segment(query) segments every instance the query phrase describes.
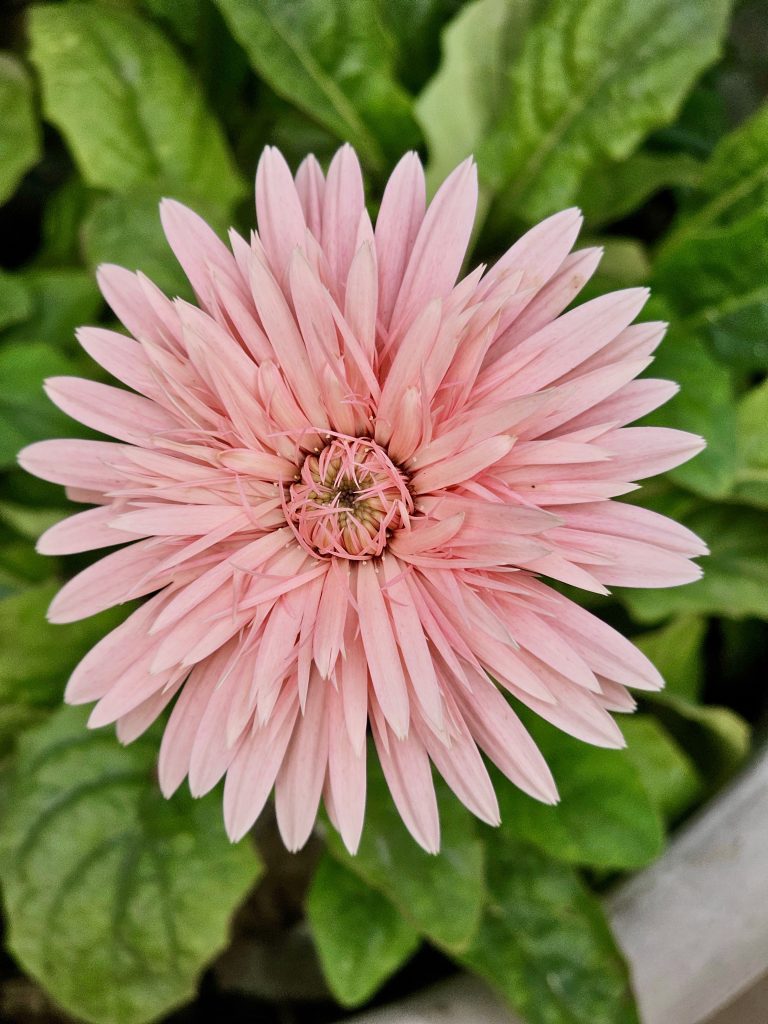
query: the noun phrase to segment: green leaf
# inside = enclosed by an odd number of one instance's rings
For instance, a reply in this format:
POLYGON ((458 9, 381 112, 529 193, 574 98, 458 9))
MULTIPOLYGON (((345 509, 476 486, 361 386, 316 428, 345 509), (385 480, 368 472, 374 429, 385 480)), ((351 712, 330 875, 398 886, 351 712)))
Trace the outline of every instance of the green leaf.
POLYGON ((682 151, 700 158, 709 156, 718 142, 728 130, 730 122, 728 106, 722 85, 722 73, 724 69, 722 64, 698 81, 688 96, 674 123, 653 133, 651 140, 654 145, 666 150, 682 151))
POLYGON ((43 212, 43 240, 42 247, 36 262, 40 266, 56 267, 74 263, 80 263, 80 229, 81 223, 92 201, 93 193, 83 182, 79 176, 74 175, 65 182, 48 200, 43 212))
POLYGON ((243 185, 219 125, 207 109, 199 87, 170 44, 156 27, 125 10, 81 3, 34 6, 29 14, 30 56, 41 78, 45 116, 62 132, 88 185, 121 193, 158 179, 178 188, 189 190, 226 210, 243 194, 243 185))
MULTIPOLYGON (((538 219, 572 202, 587 171, 593 166, 626 159, 650 131, 673 120, 694 80, 718 56, 730 6, 728 0, 584 0, 576 5, 571 0, 554 0, 527 34, 520 56, 506 74, 504 102, 493 128, 478 152, 481 171, 499 196, 495 212, 498 229, 506 226, 511 218, 538 219)), ((477 75, 485 74, 484 64, 478 64, 477 75)))
POLYGON ((702 172, 702 163, 687 153, 662 153, 639 151, 624 161, 595 166, 589 170, 581 183, 577 198, 588 225, 598 226, 622 219, 636 209, 661 190, 682 186, 693 187, 699 182, 702 172))
POLYGON ((203 6, 202 0, 142 0, 143 6, 156 18, 168 23, 181 40, 190 45, 196 41, 197 35, 202 18, 203 6))
POLYGON ((15 533, 28 540, 36 541, 43 532, 63 517, 63 508, 50 508, 42 507, 36 504, 28 505, 20 504, 10 501, 0 500, 0 522, 10 527, 15 533))
POLYGON ((693 615, 681 615, 658 629, 633 638, 633 642, 654 664, 665 680, 665 693, 671 693, 692 701, 699 699, 704 677, 704 657, 703 644, 708 624, 704 618, 693 615))
POLYGON ((162 197, 156 190, 147 190, 124 195, 104 196, 96 201, 83 222, 81 236, 83 253, 88 264, 95 269, 101 262, 113 262, 131 269, 140 269, 160 288, 169 295, 180 296, 192 301, 193 296, 190 284, 172 252, 163 232, 159 216, 159 202, 162 197))
POLYGON ((573 739, 542 720, 526 714, 523 720, 552 770, 560 795, 560 803, 554 807, 540 803, 509 784, 497 784, 501 809, 503 833, 512 839, 528 841, 556 860, 598 868, 637 868, 649 863, 661 852, 664 837, 661 821, 632 761, 624 751, 600 749, 573 739))
POLYGON ((21 538, 5 536, 0 543, 0 599, 25 591, 31 584, 40 583, 50 578, 51 571, 51 560, 38 554, 30 542, 21 538))
POLYGON ((645 696, 655 715, 693 761, 701 776, 707 783, 710 789, 716 788, 732 776, 744 762, 750 750, 751 731, 749 725, 738 715, 729 708, 710 705, 695 705, 673 695, 661 693, 645 696))
POLYGON ((439 70, 427 84, 417 101, 416 113, 427 141, 429 154, 428 177, 433 189, 466 157, 476 152, 487 132, 499 117, 505 101, 506 74, 524 39, 529 26, 544 6, 543 0, 521 0, 513 4, 505 0, 477 0, 463 7, 442 34, 442 59, 439 70))
POLYGON ((710 340, 721 357, 741 367, 763 369, 768 368, 768 287, 765 280, 765 268, 768 257, 768 105, 764 106, 750 119, 719 143, 704 169, 698 192, 660 249, 655 279, 688 325, 710 340))
POLYGON ((724 498, 731 493, 736 473, 736 404, 732 372, 710 354, 700 334, 680 326, 672 314, 670 330, 658 350, 648 374, 653 377, 670 380, 680 384, 680 391, 669 402, 644 419, 644 423, 687 430, 705 437, 708 447, 696 457, 668 474, 675 482, 707 497, 724 498))
POLYGON ((336 998, 342 1005, 352 1007, 364 1003, 414 953, 420 942, 419 933, 402 916, 390 901, 363 882, 353 873, 326 854, 318 866, 307 900, 307 914, 325 976, 336 998))
POLYGON ((440 28, 462 8, 463 0, 378 0, 378 9, 389 30, 397 38, 397 71, 399 77, 411 92, 417 92, 432 75, 439 61, 440 51, 440 28))
POLYGON ((248 845, 231 846, 224 835, 218 796, 196 802, 183 795, 166 802, 160 795, 154 775, 157 748, 156 737, 143 738, 126 748, 120 747, 111 732, 88 732, 83 709, 62 708, 41 726, 27 733, 20 743, 16 774, 9 791, 0 849, 0 866, 9 932, 8 946, 22 968, 38 981, 69 1014, 96 1024, 145 1024, 194 996, 199 972, 226 943, 231 915, 262 871, 248 845))
POLYGON ((392 801, 376 758, 371 755, 368 766, 368 790, 365 826, 359 851, 354 857, 348 854, 335 831, 329 830, 327 838, 329 850, 343 865, 386 896, 415 928, 437 944, 450 951, 466 948, 478 925, 485 896, 483 847, 475 832, 474 821, 452 794, 440 800, 441 824, 441 848, 437 857, 425 853, 407 832, 392 801))
POLYGON ((656 590, 621 589, 616 594, 640 623, 656 623, 673 614, 694 614, 717 615, 737 619, 752 616, 768 620, 768 514, 752 509, 723 505, 703 507, 685 518, 684 523, 702 537, 709 546, 712 554, 703 561, 704 575, 702 579, 686 586, 656 590))
MULTIPOLYGON (((58 582, 52 581, 26 589, 15 595, 0 600, 0 707, 13 714, 50 709, 60 705, 67 677, 84 655, 109 631, 117 626, 128 614, 129 608, 114 609, 80 622, 65 626, 51 625, 46 618, 46 611, 59 586, 58 582)), ((15 738, 0 727, 0 741, 15 738)))
POLYGON ((380 173, 404 151, 419 144, 420 135, 412 113, 412 100, 395 79, 395 42, 380 18, 377 0, 357 0, 353 3, 329 3, 325 0, 294 0, 289 5, 282 0, 214 0, 238 42, 243 46, 255 71, 281 96, 305 112, 342 140, 348 141, 356 148, 362 161, 380 173))
POLYGON ((57 268, 25 271, 16 278, 22 282, 30 297, 31 308, 25 320, 7 329, 2 340, 9 343, 44 342, 51 345, 80 352, 74 337, 74 330, 82 324, 96 321, 103 307, 103 302, 92 274, 88 271, 77 268, 57 268))
POLYGON ((627 969, 611 935, 596 897, 581 883, 573 869, 552 860, 530 847, 488 830, 489 900, 479 932, 469 950, 459 957, 460 961, 495 987, 529 1024, 639 1024, 631 993, 627 969))
POLYGON ((0 270, 0 331, 25 319, 31 311, 31 298, 27 288, 21 278, 4 272, 0 270))
POLYGON ((650 278, 651 267, 647 249, 642 243, 632 238, 609 236, 589 240, 589 244, 598 244, 604 249, 597 271, 580 292, 577 299, 578 305, 611 291, 642 284, 650 278))
POLYGON ((84 430, 53 405, 42 390, 43 379, 55 375, 70 375, 77 370, 77 365, 49 345, 31 343, 27 344, 13 343, 0 349, 0 468, 15 466, 18 450, 26 444, 53 436, 80 436, 84 430))
POLYGON ((672 251, 688 237, 705 226, 733 224, 742 217, 764 207, 768 201, 768 103, 736 129, 722 138, 704 167, 692 211, 685 211, 675 229, 664 242, 664 251, 672 251))
POLYGON ((671 303, 687 329, 710 341, 722 358, 739 366, 762 369, 768 368, 768 286, 764 269, 768 263, 768 203, 732 224, 700 227, 686 232, 673 247, 667 247, 660 253, 654 276, 654 285, 671 303))
POLYGON ((740 400, 738 410, 738 461, 735 484, 731 494, 734 500, 762 508, 768 509, 768 381, 750 391, 740 400))
POLYGON ((131 609, 127 607, 113 609, 79 622, 63 626, 50 624, 46 618, 47 608, 61 584, 57 581, 50 581, 0 601, 0 703, 24 702, 41 707, 54 707, 60 702, 68 675, 86 653, 109 631, 122 622, 131 609))
POLYGON ((674 822, 698 801, 702 794, 702 781, 692 761, 658 721, 650 715, 635 714, 622 720, 622 730, 627 741, 627 756, 634 765, 650 797, 666 822, 674 822))
POLYGON ((0 53, 0 204, 4 203, 14 192, 24 174, 39 160, 41 147, 40 130, 34 106, 32 83, 23 65, 13 55, 0 53))

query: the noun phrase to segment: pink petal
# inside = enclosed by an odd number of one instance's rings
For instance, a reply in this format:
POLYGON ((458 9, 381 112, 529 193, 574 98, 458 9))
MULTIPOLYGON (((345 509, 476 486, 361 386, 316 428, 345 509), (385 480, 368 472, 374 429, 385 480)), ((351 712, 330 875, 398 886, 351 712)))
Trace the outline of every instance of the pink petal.
POLYGON ((380 587, 379 573, 373 562, 368 561, 358 564, 356 572, 357 592, 361 636, 376 697, 380 707, 396 736, 401 737, 407 735, 409 722, 409 698, 394 634, 380 587))
POLYGON ((110 607, 147 594, 159 589, 170 581, 169 577, 158 577, 156 573, 157 567, 167 549, 157 544, 153 539, 137 542, 104 557, 78 574, 66 583, 55 597, 48 611, 48 619, 54 623, 67 623, 91 616, 110 607))
POLYGON ((375 245, 378 267, 379 289, 379 318, 385 329, 389 328, 393 309, 411 252, 424 216, 425 208, 425 185, 423 169, 416 153, 408 153, 403 156, 390 177, 384 191, 375 230, 375 245))
POLYGON ((307 226, 298 193, 288 165, 280 152, 272 146, 266 146, 258 163, 256 175, 256 206, 259 234, 269 259, 271 268, 278 281, 282 280, 293 250, 298 247, 303 247, 307 226))
POLYGON ((136 533, 123 531, 112 526, 117 516, 112 506, 102 506, 72 515, 51 527, 40 536, 36 545, 36 550, 43 555, 60 555, 77 553, 128 542, 136 539, 136 533))
POLYGON ((48 396, 59 408, 78 421, 96 430, 133 444, 152 445, 153 435, 159 435, 179 429, 179 420, 152 401, 127 391, 96 382, 73 377, 54 377, 45 381, 45 389, 48 396))
POLYGON ((429 301, 446 296, 454 285, 465 256, 474 222, 477 199, 477 174, 475 164, 468 158, 444 182, 433 199, 419 228, 395 303, 392 315, 392 326, 395 331, 408 324, 429 301))
POLYGON ((311 679, 304 714, 298 718, 284 759, 278 773, 275 788, 275 805, 279 830, 287 849, 293 853, 304 846, 314 826, 328 762, 328 738, 327 693, 331 683, 316 677, 311 679))
POLYGON ((356 247, 358 225, 364 209, 364 194, 362 174, 356 154, 348 144, 338 150, 330 164, 323 195, 322 246, 328 261, 332 281, 336 286, 336 294, 341 297, 356 247))
POLYGON ((303 160, 298 169, 295 180, 296 189, 301 203, 306 223, 315 238, 320 240, 322 231, 322 212, 325 181, 322 170, 316 158, 311 153, 303 160))
POLYGON ((329 737, 328 760, 328 783, 338 828, 347 849, 353 854, 357 851, 363 827, 366 795, 366 762, 365 749, 356 751, 350 740, 345 723, 342 697, 333 687, 328 690, 328 721, 329 737))
POLYGON ((406 826, 413 837, 428 853, 437 854, 440 846, 440 828, 437 804, 428 756, 424 747, 413 731, 402 738, 384 735, 376 725, 373 718, 373 734, 382 768, 393 799, 406 826))
POLYGON ((255 730, 244 739, 227 773, 224 789, 224 814, 227 833, 233 842, 239 841, 259 816, 271 791, 293 732, 299 709, 295 694, 285 690, 279 699, 273 716, 268 723, 255 730))

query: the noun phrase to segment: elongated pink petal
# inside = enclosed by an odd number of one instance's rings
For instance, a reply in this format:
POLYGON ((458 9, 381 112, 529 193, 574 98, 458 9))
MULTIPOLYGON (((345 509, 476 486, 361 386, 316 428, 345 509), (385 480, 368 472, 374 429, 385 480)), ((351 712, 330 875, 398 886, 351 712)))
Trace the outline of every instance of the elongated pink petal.
POLYGON ((354 150, 348 145, 344 145, 337 151, 329 167, 323 194, 322 229, 322 245, 327 258, 332 280, 336 285, 338 295, 343 294, 343 289, 355 250, 359 221, 364 209, 364 193, 361 169, 354 150))
POLYGON ((438 810, 429 761, 426 750, 413 731, 401 739, 395 736, 385 737, 374 723, 373 733, 380 761, 393 799, 406 826, 416 841, 429 853, 437 854, 440 843, 440 830, 438 810))
POLYGON ((409 716, 409 701, 406 684, 394 635, 382 593, 378 570, 371 561, 359 564, 356 574, 357 591, 356 595, 360 619, 360 630, 374 690, 380 707, 396 736, 403 737, 408 734, 409 716))
POLYGON ((49 528, 39 538, 36 548, 39 553, 49 555, 60 555, 77 553, 115 545, 135 540, 137 531, 125 531, 114 526, 115 520, 119 517, 110 504, 91 509, 75 514, 49 528))
POLYGON ((328 758, 328 737, 327 694, 330 683, 317 679, 315 685, 310 685, 305 711, 297 719, 288 749, 279 770, 275 786, 275 805, 279 830, 288 850, 294 852, 304 846, 313 828, 325 777, 328 758))
POLYGON ((260 814, 272 788, 288 747, 299 710, 295 695, 285 691, 278 702, 273 716, 269 723, 252 732, 241 745, 227 773, 224 791, 224 814, 227 831, 232 841, 238 841, 248 830, 260 814))
POLYGON ((366 791, 366 763, 365 750, 355 750, 345 726, 343 702, 339 693, 331 687, 328 692, 328 718, 329 738, 328 761, 328 782, 339 830, 345 845, 351 854, 357 853, 364 822, 366 791))
POLYGON ((447 295, 455 282, 463 261, 473 225, 477 201, 477 168, 471 160, 467 160, 456 169, 442 185, 433 199, 419 228, 403 277, 392 314, 392 327, 396 329, 405 324, 430 301, 447 295))
POLYGON ((400 161, 393 172, 384 191, 375 229, 375 241, 378 264, 380 305, 379 310, 380 319, 385 328, 389 328, 393 309, 400 289, 410 254, 424 217, 426 193, 423 169, 416 153, 408 153, 400 161))

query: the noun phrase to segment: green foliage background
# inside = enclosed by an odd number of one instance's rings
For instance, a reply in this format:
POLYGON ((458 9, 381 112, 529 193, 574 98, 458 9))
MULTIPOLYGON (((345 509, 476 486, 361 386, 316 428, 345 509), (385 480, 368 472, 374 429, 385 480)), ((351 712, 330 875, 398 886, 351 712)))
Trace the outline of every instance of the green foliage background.
POLYGON ((219 229, 252 224, 251 181, 260 149, 275 143, 294 166, 310 150, 325 162, 342 140, 354 144, 366 171, 372 213, 390 169, 407 148, 420 150, 432 188, 468 153, 477 155, 481 182, 481 213, 473 260, 492 259, 532 222, 575 203, 587 217, 583 239, 605 245, 604 262, 585 294, 648 281, 654 292, 649 314, 672 322, 652 373, 678 381, 683 389, 653 420, 702 433, 709 443, 703 456, 643 488, 636 499, 690 524, 712 547, 701 582, 671 591, 619 590, 612 599, 589 599, 595 610, 632 635, 665 675, 668 687, 622 724, 629 744, 623 753, 589 749, 532 720, 530 724, 561 784, 561 806, 544 808, 499 782, 504 824, 492 833, 441 792, 443 853, 430 859, 406 835, 372 762, 368 817, 360 855, 351 859, 330 832, 306 898, 306 915, 330 992, 343 1007, 362 1005, 426 942, 490 982, 530 1024, 636 1024, 628 973, 603 918, 596 891, 619 873, 640 868, 662 853, 666 832, 730 777, 750 751, 750 728, 766 710, 760 682, 768 633, 768 305, 768 6, 761 0, 229 0, 82 0, 75 2, 13 5, 0 26, 0 872, 8 950, 18 964, 73 1018, 100 1024, 144 1024, 195 997, 200 971, 227 945, 231 917, 265 871, 258 851, 248 840, 232 848, 224 836, 217 793, 198 803, 183 794, 165 803, 154 782, 155 733, 123 748, 110 732, 87 732, 83 711, 59 708, 66 675, 86 650, 128 612, 124 609, 69 627, 49 627, 43 615, 57 584, 82 560, 54 561, 35 554, 35 538, 67 511, 61 490, 26 477, 15 467, 15 452, 30 440, 84 433, 45 401, 40 382, 50 374, 100 374, 75 345, 75 326, 110 320, 94 282, 94 267, 105 260, 144 270, 171 294, 190 292, 160 233, 157 200, 169 194, 191 204, 219 229))

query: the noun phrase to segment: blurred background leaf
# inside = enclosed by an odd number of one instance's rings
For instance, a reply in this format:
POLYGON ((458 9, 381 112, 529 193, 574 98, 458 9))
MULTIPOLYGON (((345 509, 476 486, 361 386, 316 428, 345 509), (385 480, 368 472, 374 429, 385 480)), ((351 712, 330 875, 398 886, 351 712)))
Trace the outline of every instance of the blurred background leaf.
POLYGON ((0 53, 0 204, 10 197, 24 174, 37 162, 41 154, 40 128, 35 111, 32 82, 22 63, 10 54, 0 53))
POLYGON ((397 155, 419 143, 419 132, 413 117, 411 99, 395 78, 396 40, 383 21, 377 0, 359 0, 345 4, 330 4, 322 0, 295 0, 290 5, 278 0, 263 0, 257 5, 244 0, 216 0, 232 31, 246 51, 255 70, 283 97, 316 119, 339 139, 349 141, 372 171, 383 172, 397 155))

